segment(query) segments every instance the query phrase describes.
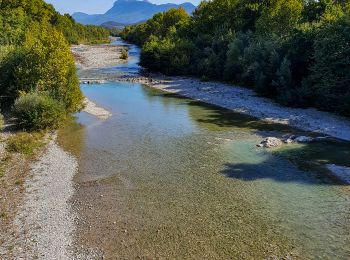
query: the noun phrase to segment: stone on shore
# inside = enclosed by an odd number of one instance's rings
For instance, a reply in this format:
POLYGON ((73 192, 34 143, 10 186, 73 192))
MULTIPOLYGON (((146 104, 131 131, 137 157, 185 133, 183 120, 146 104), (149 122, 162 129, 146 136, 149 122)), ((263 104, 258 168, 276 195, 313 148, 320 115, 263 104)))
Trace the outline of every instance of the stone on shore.
POLYGON ((282 141, 279 139, 275 137, 268 137, 264 139, 261 143, 256 146, 261 147, 269 148, 278 147, 282 145, 282 141))

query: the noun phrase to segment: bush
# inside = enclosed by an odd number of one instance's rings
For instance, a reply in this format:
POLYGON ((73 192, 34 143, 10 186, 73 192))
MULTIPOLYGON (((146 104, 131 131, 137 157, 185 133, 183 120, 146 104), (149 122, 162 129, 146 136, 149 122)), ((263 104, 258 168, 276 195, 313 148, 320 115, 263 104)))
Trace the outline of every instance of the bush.
POLYGON ((128 58, 128 50, 124 48, 121 50, 121 59, 127 60, 128 58))
POLYGON ((27 155, 33 155, 36 149, 40 148, 43 144, 42 139, 42 134, 40 133, 34 133, 20 132, 15 135, 8 138, 6 150, 9 152, 20 153, 27 155))
POLYGON ((57 128, 64 118, 65 116, 65 111, 63 105, 62 105, 48 96, 35 93, 31 93, 21 97, 16 100, 13 107, 13 111, 18 120, 18 123, 21 128, 29 130, 52 129, 57 128))

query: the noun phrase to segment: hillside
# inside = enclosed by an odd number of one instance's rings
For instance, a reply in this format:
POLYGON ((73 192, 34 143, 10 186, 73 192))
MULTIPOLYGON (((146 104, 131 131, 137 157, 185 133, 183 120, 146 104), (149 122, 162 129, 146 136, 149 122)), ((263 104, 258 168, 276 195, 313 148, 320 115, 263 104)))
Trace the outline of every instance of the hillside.
POLYGON ((91 15, 84 13, 78 12, 73 14, 73 18, 78 22, 83 24, 87 24, 100 25, 107 22, 116 22, 124 24, 134 24, 146 20, 150 18, 157 13, 166 11, 172 8, 176 8, 183 7, 189 14, 193 12, 196 8, 193 4, 189 3, 185 3, 177 5, 172 3, 157 5, 158 4, 153 4, 147 1, 127 0, 119 0, 114 3, 113 7, 104 14, 95 14, 91 15))

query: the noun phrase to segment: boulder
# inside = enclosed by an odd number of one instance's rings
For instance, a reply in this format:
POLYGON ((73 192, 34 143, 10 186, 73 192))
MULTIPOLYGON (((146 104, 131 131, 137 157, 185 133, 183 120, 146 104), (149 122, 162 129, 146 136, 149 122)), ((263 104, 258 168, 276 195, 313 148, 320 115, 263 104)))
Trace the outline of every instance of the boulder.
POLYGON ((273 137, 268 137, 264 139, 261 143, 256 146, 261 147, 269 148, 278 147, 282 145, 282 141, 280 139, 273 137))

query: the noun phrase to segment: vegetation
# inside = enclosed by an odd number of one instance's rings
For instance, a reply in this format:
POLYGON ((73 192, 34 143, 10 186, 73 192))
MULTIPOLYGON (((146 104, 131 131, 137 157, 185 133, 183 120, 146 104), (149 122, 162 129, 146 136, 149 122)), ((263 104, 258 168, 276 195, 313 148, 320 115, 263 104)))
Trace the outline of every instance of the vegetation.
POLYGON ((3 129, 5 124, 4 121, 4 117, 0 112, 0 130, 2 130, 3 129))
POLYGON ((270 97, 285 105, 303 107, 311 106, 350 117, 350 73, 349 55, 350 51, 350 5, 349 1, 317 0, 215 0, 202 2, 190 18, 183 9, 174 9, 156 16, 142 24, 126 27, 121 34, 123 38, 142 46, 141 65, 152 70, 174 75, 194 75, 204 79, 223 80, 253 88, 260 95, 270 97))
POLYGON ((36 150, 42 146, 43 146, 42 137, 43 137, 42 133, 34 133, 20 132, 15 135, 8 138, 7 143, 6 150, 9 152, 16 153, 20 153, 29 156, 33 155, 35 151, 36 150))
POLYGON ((128 53, 128 49, 124 48, 121 50, 121 59, 123 59, 127 60, 129 55, 128 53))
POLYGON ((20 127, 28 129, 41 129, 57 127, 58 121, 68 113, 79 111, 82 107, 83 96, 80 90, 74 59, 70 51, 69 44, 108 42, 109 31, 101 27, 93 26, 85 26, 77 23, 68 15, 61 15, 50 5, 41 0, 8 0, 0 2, 0 83, 1 103, 12 103, 16 100, 14 111, 19 119, 20 127))
POLYGON ((15 102, 13 112, 14 110, 14 114, 18 119, 18 125, 22 128, 28 130, 39 130, 58 127, 64 118, 64 109, 63 105, 49 96, 35 93, 31 93, 24 96, 18 98, 15 102))
POLYGON ((108 41, 109 32, 105 28, 94 26, 86 26, 76 23, 72 17, 69 14, 61 15, 56 11, 52 5, 46 3, 42 0, 2 0, 0 3, 0 45, 15 45, 19 44, 24 40, 27 29, 35 27, 40 28, 43 26, 49 25, 53 27, 57 30, 63 33, 67 41, 72 44, 81 43, 95 43, 108 41))

